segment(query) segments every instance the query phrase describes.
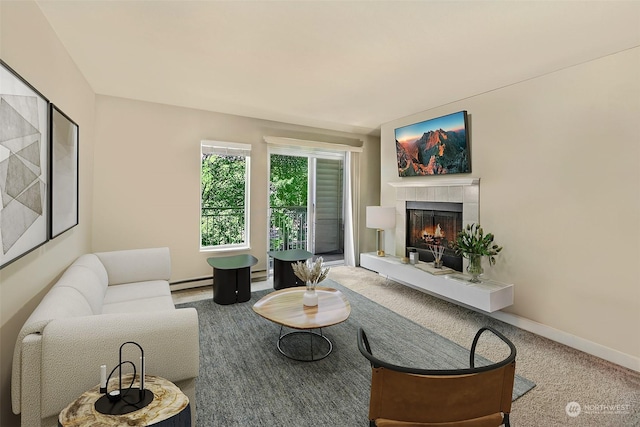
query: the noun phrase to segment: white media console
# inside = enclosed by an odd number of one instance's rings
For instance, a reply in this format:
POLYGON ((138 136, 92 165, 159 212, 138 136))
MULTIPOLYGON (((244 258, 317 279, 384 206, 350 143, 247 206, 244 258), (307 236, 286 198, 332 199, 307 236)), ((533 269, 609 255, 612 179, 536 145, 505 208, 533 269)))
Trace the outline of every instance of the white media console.
MULTIPOLYGON (((449 301, 488 312, 494 312, 513 304, 513 285, 502 283, 483 278, 481 283, 472 283, 468 281, 468 277, 460 273, 440 275, 435 275, 413 265, 402 263, 398 257, 392 256, 379 257, 374 253, 361 253, 360 258, 360 266, 367 269, 374 271, 395 281, 449 301)), ((423 262, 419 264, 427 264, 423 262)))

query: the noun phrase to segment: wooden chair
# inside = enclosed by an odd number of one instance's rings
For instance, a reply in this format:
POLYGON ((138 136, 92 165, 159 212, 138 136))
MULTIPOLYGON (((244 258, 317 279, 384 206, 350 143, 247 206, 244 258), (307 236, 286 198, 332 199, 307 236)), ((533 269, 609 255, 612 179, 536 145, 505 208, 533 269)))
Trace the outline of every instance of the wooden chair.
POLYGON ((470 367, 465 369, 441 370, 417 369, 395 365, 385 362, 373 356, 367 336, 361 327, 358 333, 358 346, 361 353, 370 361, 372 368, 372 379, 369 412, 370 427, 421 427, 425 426, 456 427, 493 427, 501 425, 510 426, 509 415, 511 408, 515 369, 516 348, 507 338, 491 327, 483 327, 476 334, 470 350, 470 367), (476 347, 481 334, 488 329, 510 347, 510 355, 502 361, 485 366, 474 367, 474 359, 476 347))

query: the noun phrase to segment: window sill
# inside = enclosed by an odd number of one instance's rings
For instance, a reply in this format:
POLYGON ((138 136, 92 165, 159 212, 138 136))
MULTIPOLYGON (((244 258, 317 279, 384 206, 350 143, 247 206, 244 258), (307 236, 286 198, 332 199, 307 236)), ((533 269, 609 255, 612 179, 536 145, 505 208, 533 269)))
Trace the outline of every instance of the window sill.
POLYGON ((201 247, 200 250, 201 253, 216 253, 233 252, 249 250, 251 249, 250 245, 241 244, 243 245, 231 245, 215 247, 201 247))

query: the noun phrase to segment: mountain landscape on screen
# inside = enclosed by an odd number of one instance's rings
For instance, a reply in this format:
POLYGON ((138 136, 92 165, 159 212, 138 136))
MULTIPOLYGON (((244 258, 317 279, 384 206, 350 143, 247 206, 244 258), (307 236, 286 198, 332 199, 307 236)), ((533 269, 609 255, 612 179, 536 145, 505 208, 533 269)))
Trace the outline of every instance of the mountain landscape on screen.
POLYGON ((396 146, 398 173, 400 177, 412 176, 435 175, 465 173, 470 172, 470 167, 466 126, 466 111, 396 129, 396 146))

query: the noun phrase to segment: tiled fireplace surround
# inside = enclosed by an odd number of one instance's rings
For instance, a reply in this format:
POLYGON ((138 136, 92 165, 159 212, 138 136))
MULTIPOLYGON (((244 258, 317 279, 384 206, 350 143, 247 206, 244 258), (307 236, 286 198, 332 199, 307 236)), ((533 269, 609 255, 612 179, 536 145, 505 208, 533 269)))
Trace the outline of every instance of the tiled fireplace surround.
POLYGON ((442 202, 463 203, 463 227, 472 223, 479 223, 479 178, 469 178, 435 179, 431 177, 425 177, 406 181, 392 182, 388 184, 396 188, 396 204, 395 252, 397 256, 404 256, 406 244, 406 201, 442 202))

